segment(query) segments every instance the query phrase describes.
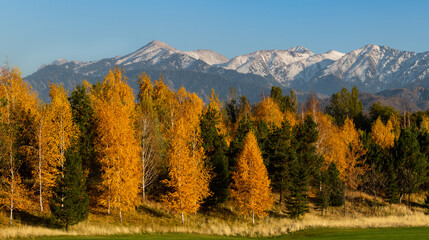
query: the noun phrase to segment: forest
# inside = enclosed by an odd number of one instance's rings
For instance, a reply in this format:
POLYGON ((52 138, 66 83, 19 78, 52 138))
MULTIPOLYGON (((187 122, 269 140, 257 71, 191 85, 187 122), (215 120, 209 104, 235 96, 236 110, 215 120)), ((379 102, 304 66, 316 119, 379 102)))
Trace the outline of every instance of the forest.
POLYGON ((10 227, 14 224, 14 214, 18 211, 35 211, 48 214, 53 224, 65 229, 86 219, 93 209, 101 209, 106 214, 115 216, 119 222, 146 201, 158 202, 171 213, 179 216, 183 225, 187 217, 203 209, 215 211, 225 204, 231 204, 240 215, 248 216, 252 223, 267 215, 274 205, 283 206, 288 216, 293 219, 299 219, 313 207, 323 215, 329 214, 327 208, 343 206, 345 216, 352 201, 348 201, 352 192, 360 191, 374 197, 372 207, 376 213, 378 204, 405 204, 412 209, 414 195, 425 195, 424 207, 429 208, 429 110, 411 113, 401 112, 378 103, 374 104, 368 112, 364 112, 355 86, 351 91, 344 89, 332 95, 328 107, 320 109, 316 95, 312 94, 305 102, 299 104, 293 91, 283 95, 281 88, 273 86, 270 94, 254 105, 250 105, 247 96, 238 96, 232 88, 228 100, 221 102, 213 90, 207 103, 195 94, 182 87, 176 91, 169 89, 161 76, 156 81, 144 73, 138 76, 138 96, 134 95, 126 79, 124 70, 117 68, 111 69, 102 82, 92 85, 85 81, 69 93, 59 84, 49 84, 50 103, 43 102, 29 84, 24 81, 18 68, 2 69, 0 76, 0 208, 8 214, 10 227))

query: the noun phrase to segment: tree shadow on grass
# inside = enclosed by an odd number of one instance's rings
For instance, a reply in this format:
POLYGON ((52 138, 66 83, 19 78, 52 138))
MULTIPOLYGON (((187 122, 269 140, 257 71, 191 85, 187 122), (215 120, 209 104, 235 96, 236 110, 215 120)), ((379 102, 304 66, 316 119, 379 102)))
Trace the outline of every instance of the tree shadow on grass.
POLYGON ((172 216, 171 215, 164 212, 158 209, 150 207, 151 206, 144 205, 140 205, 137 209, 137 211, 150 215, 154 217, 161 218, 172 218, 172 216))
POLYGON ((14 217, 15 219, 20 221, 23 224, 32 226, 45 227, 53 228, 55 227, 47 216, 42 216, 38 215, 25 211, 15 211, 14 214, 15 215, 14 217))

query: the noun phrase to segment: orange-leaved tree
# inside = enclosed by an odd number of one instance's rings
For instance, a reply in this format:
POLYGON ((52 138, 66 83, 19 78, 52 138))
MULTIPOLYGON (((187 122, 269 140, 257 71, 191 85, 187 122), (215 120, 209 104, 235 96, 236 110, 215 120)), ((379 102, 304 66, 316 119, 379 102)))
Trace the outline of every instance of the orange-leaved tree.
POLYGON ((136 139, 136 134, 134 129, 135 117, 135 108, 134 96, 131 89, 127 83, 122 70, 118 68, 109 71, 99 89, 97 89, 91 94, 96 120, 96 131, 97 135, 95 143, 95 147, 102 170, 102 181, 100 187, 102 193, 99 199, 99 203, 107 208, 108 214, 110 214, 112 209, 118 209, 120 220, 122 223, 122 212, 133 209, 138 204, 139 186, 141 179, 141 175, 139 159, 139 145, 136 139))
POLYGON ((142 201, 146 201, 146 188, 156 180, 159 174, 160 170, 160 139, 158 128, 159 123, 154 108, 154 101, 153 99, 154 89, 149 76, 144 73, 138 76, 139 80, 138 79, 139 89, 137 111, 137 120, 136 122, 138 134, 137 133, 140 145, 141 173, 141 185, 142 201))
MULTIPOLYGON (((343 173, 340 172, 342 177, 345 184, 345 189, 344 193, 346 197, 346 189, 351 191, 356 190, 358 186, 361 182, 361 176, 367 171, 366 167, 362 158, 366 153, 361 140, 359 132, 356 130, 352 119, 346 118, 346 119, 342 128, 342 134, 343 140, 346 146, 347 146, 345 168, 343 173)), ((344 216, 346 213, 346 204, 344 204, 344 216)))
POLYGON ((372 136, 372 140, 377 144, 383 148, 389 148, 393 147, 395 138, 395 135, 393 125, 391 120, 390 118, 387 122, 385 126, 383 123, 380 117, 378 117, 371 129, 372 136))
POLYGON ((257 122, 262 121, 264 121, 269 124, 273 124, 277 126, 277 127, 281 127, 281 124, 284 118, 283 114, 280 109, 279 105, 270 97, 267 97, 257 104, 253 113, 253 116, 257 122))
POLYGON ((54 131, 54 127, 52 123, 52 112, 48 105, 41 103, 39 106, 39 110, 34 123, 35 135, 33 142, 36 157, 33 159, 32 164, 33 168, 32 175, 35 180, 34 187, 38 193, 39 197, 39 203, 40 211, 43 212, 44 208, 47 203, 47 199, 51 197, 53 188, 55 184, 58 173, 58 164, 56 164, 55 157, 56 140, 58 137, 53 135, 54 131))
POLYGON ((78 130, 73 121, 72 117, 72 113, 71 106, 68 100, 68 91, 66 91, 62 85, 51 84, 49 93, 51 98, 51 104, 49 105, 50 123, 48 123, 52 125, 52 136, 51 140, 55 142, 51 145, 55 148, 51 150, 55 156, 53 156, 58 165, 61 166, 61 175, 63 170, 65 159, 65 153, 67 149, 71 146, 73 140, 77 135, 78 130))
POLYGON ((255 213, 258 217, 266 215, 266 211, 272 207, 273 199, 271 195, 270 182, 266 168, 263 162, 263 158, 254 134, 251 130, 246 136, 244 140, 243 150, 239 155, 236 170, 233 174, 232 179, 233 181, 231 189, 231 197, 234 201, 234 203, 239 209, 241 214, 251 214, 253 225, 255 222, 255 213))
POLYGON ((7 208, 10 213, 10 219, 9 223, 12 227, 13 219, 13 214, 15 209, 25 209, 29 206, 28 202, 29 200, 28 192, 23 183, 19 171, 20 167, 25 159, 20 158, 19 156, 23 149, 19 142, 24 130, 28 128, 26 119, 32 119, 36 115, 37 107, 37 98, 35 93, 31 91, 30 86, 22 79, 20 70, 16 68, 14 69, 2 69, 0 73, 0 112, 1 116, 0 121, 0 176, 1 180, 0 191, 0 206, 7 208))
POLYGON ((195 213, 199 208, 203 200, 210 195, 209 188, 209 184, 211 177, 209 171, 204 164, 204 153, 201 142, 199 123, 199 117, 203 108, 202 100, 198 98, 195 94, 190 94, 182 87, 176 94, 176 107, 169 132, 169 147, 167 150, 167 162, 169 178, 165 180, 166 185, 173 190, 165 195, 163 199, 168 209, 175 213, 181 213, 182 225, 184 224, 184 217, 186 214, 195 213))

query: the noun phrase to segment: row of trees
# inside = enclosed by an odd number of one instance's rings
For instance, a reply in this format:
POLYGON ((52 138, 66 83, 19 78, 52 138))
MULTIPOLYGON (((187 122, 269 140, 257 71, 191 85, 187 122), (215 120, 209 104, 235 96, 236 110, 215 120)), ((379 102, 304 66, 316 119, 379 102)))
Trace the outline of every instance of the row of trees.
POLYGON ((51 103, 43 103, 22 79, 18 69, 4 69, 0 75, 1 123, 0 133, 1 143, 1 168, 0 204, 10 211, 10 223, 12 224, 14 210, 24 210, 37 205, 40 212, 51 211, 54 221, 65 228, 83 219, 88 215, 89 205, 103 207, 107 214, 118 214, 121 222, 124 213, 135 208, 149 197, 162 202, 171 212, 180 214, 183 224, 185 215, 197 212, 201 205, 208 208, 218 206, 230 200, 242 214, 251 215, 254 223, 255 216, 264 216, 273 204, 272 192, 279 193, 279 205, 285 205, 290 217, 299 217, 309 210, 309 195, 316 196, 316 205, 323 212, 329 206, 343 206, 346 214, 345 198, 353 191, 360 190, 374 195, 374 204, 380 195, 390 203, 401 201, 404 194, 408 196, 419 191, 427 191, 427 175, 429 147, 428 119, 429 111, 401 115, 393 109, 375 103, 368 116, 364 115, 356 87, 350 92, 345 89, 333 95, 325 113, 320 110, 317 99, 314 94, 301 107, 302 111, 298 113, 298 103, 295 94, 284 95, 279 87, 272 87, 271 95, 251 107, 246 96, 237 97, 233 89, 227 102, 221 103, 213 91, 209 102, 206 106, 197 95, 182 88, 175 92, 167 88, 161 77, 153 83, 146 74, 138 75, 139 91, 136 99, 121 69, 115 68, 106 75, 103 82, 92 85, 85 81, 69 94, 61 85, 50 84, 51 103))

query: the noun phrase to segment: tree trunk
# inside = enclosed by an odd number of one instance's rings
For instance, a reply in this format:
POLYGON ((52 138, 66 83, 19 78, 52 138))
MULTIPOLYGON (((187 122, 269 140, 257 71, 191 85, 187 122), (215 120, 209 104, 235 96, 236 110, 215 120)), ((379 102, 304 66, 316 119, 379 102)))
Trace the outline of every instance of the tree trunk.
POLYGON ((346 188, 344 188, 344 218, 346 215, 346 188))
POLYGON ((252 209, 252 225, 256 224, 255 223, 254 209, 253 211, 252 209))
POLYGON ((119 207, 120 223, 121 222, 122 224, 122 214, 121 207, 119 207))
POLYGON ((184 213, 182 212, 181 214, 182 226, 184 225, 184 213))
POLYGON ((375 191, 374 192, 374 210, 375 216, 377 213, 377 195, 375 191))
POLYGON ((40 122, 39 137, 39 148, 38 152, 39 158, 39 164, 38 168, 39 174, 39 195, 40 207, 42 213, 43 211, 43 205, 42 188, 42 173, 41 175, 42 167, 42 138, 42 131, 43 117, 40 122))
POLYGON ((411 210, 411 206, 410 197, 411 193, 409 193, 408 196, 408 206, 411 210))
POLYGON ((111 187, 109 183, 108 189, 109 193, 108 200, 108 212, 109 216, 111 213, 111 208, 110 203, 111 193, 110 189, 111 187))
POLYGON ((11 188, 10 205, 10 225, 12 228, 13 222, 13 218, 14 200, 14 180, 13 162, 13 158, 12 145, 11 143, 10 150, 10 163, 11 181, 11 188))
POLYGON ((142 146, 142 199, 144 203, 145 199, 145 171, 146 173, 145 165, 144 150, 142 146))

